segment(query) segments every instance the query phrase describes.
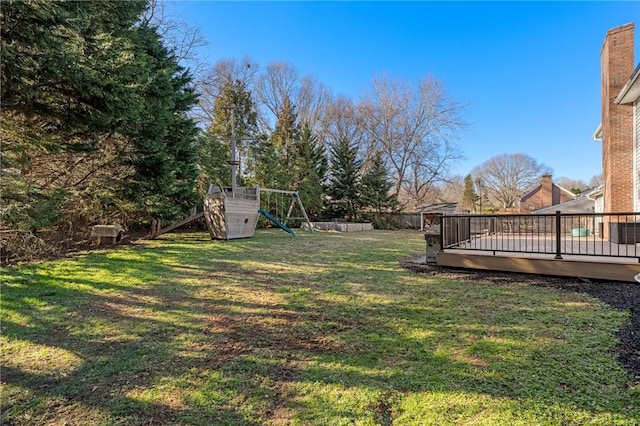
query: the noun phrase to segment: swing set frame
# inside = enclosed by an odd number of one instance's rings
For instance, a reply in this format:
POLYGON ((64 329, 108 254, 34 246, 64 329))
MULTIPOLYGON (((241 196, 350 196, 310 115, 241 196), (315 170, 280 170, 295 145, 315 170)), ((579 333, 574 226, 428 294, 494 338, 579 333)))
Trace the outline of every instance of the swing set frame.
MULTIPOLYGON (((259 200, 262 200, 261 193, 263 192, 287 195, 291 195, 291 200, 288 209, 286 217, 281 218, 282 214, 281 213, 279 219, 286 225, 289 220, 303 220, 302 229, 311 232, 314 230, 313 225, 308 216, 303 204, 297 191, 292 191, 259 187, 258 185, 257 190, 259 200), (297 204, 303 216, 301 217, 291 217, 291 216, 296 205, 297 204)), ((270 193, 267 198, 269 201, 270 193)), ((277 200, 276 202, 276 208, 277 206, 277 200)))

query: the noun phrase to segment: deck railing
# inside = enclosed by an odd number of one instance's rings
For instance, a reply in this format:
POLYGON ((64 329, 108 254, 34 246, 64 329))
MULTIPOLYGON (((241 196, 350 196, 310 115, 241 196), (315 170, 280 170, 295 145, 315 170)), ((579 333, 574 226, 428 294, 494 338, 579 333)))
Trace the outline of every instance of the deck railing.
POLYGON ((464 215, 442 216, 440 242, 443 250, 449 249, 486 251, 493 252, 509 252, 553 255, 557 259, 562 259, 564 255, 597 256, 636 258, 640 261, 640 212, 626 213, 564 214, 559 211, 554 214, 477 215, 464 215))
POLYGON ((234 194, 231 187, 225 187, 221 189, 220 186, 210 185, 208 192, 208 196, 215 199, 226 198, 231 197, 237 199, 244 199, 253 201, 258 199, 258 190, 254 187, 236 187, 234 194))

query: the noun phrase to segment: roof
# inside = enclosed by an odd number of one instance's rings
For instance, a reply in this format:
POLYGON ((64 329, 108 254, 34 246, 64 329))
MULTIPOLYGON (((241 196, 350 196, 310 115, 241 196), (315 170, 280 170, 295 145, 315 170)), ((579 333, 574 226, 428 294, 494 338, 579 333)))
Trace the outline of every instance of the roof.
MULTIPOLYGON (((542 183, 539 183, 532 187, 520 196, 519 200, 521 201, 525 198, 532 194, 539 188, 542 186, 542 183)), ((574 197, 577 196, 572 192, 563 187, 552 182, 552 187, 556 187, 574 197)))
POLYGON ((599 186, 590 190, 583 192, 584 196, 594 200, 597 198, 602 197, 604 194, 604 185, 599 185, 599 186))
POLYGON ((458 203, 446 202, 441 203, 436 203, 426 206, 419 207, 417 210, 417 213, 428 214, 444 214, 442 215, 451 214, 455 214, 459 212, 458 203))
POLYGON ((602 139, 602 124, 600 124, 592 136, 593 139, 596 140, 601 141, 602 139))
POLYGON ((618 104, 628 104, 636 102, 640 99, 640 63, 638 65, 632 74, 629 80, 615 99, 614 102, 618 104))
POLYGON ((582 197, 552 206, 536 210, 531 213, 534 214, 551 214, 557 211, 564 213, 593 213, 595 210, 595 201, 587 196, 582 196, 582 197))
MULTIPOLYGON (((614 100, 615 104, 628 104, 636 102, 640 99, 640 62, 636 67, 629 80, 621 90, 614 100)), ((592 136, 593 139, 601 141, 602 139, 602 124, 600 124, 592 136)))

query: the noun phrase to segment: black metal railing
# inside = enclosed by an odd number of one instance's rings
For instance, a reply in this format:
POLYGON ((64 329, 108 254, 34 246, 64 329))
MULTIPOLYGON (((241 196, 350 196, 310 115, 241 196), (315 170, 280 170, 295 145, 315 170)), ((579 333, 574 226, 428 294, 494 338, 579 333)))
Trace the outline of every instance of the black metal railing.
POLYGON ((441 216, 441 246, 443 250, 454 249, 500 252, 510 252, 554 255, 556 259, 562 259, 564 255, 598 256, 636 258, 640 259, 640 213, 617 213, 565 214, 558 212, 554 214, 475 215, 441 216))

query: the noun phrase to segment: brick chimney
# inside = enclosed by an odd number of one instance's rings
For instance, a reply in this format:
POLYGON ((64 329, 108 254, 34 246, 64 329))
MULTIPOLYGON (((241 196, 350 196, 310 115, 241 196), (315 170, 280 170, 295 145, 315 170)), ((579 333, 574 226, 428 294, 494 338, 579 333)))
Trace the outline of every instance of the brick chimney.
POLYGON ((619 105, 614 103, 615 98, 628 81, 634 70, 634 24, 630 23, 607 31, 601 54, 601 92, 603 169, 604 191, 604 212, 628 212, 633 210, 633 105, 619 105))
POLYGON ((549 173, 542 176, 541 189, 541 193, 540 197, 541 201, 541 208, 549 207, 554 205, 553 194, 553 188, 552 177, 549 173))

